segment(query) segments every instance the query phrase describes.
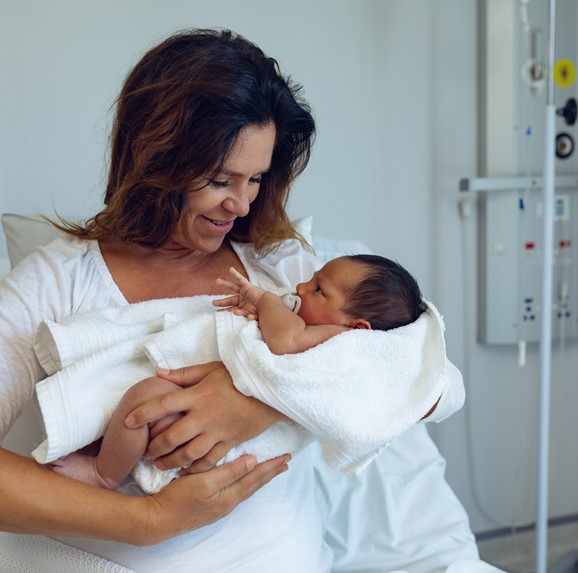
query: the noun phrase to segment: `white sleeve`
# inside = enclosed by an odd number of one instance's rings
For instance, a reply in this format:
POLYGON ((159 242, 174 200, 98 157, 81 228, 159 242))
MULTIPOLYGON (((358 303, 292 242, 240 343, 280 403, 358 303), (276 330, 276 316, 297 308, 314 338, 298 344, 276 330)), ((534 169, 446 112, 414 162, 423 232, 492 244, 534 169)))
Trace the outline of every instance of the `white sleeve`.
POLYGON ((462 408, 465 401, 465 390, 461 373, 455 365, 447 359, 447 382, 434 412, 421 422, 441 422, 462 408))
POLYGON ((33 350, 33 338, 40 323, 46 320, 58 322, 75 313, 126 304, 109 274, 101 268, 104 264, 94 253, 99 251, 96 242, 63 237, 56 240, 46 246, 38 247, 34 253, 19 263, 0 283, 0 386, 0 440, 1 442, 34 393, 35 384, 46 376, 33 350))
POLYGON ((20 263, 0 284, 0 374, 0 441, 3 439, 33 394, 35 385, 44 375, 33 349, 32 340, 40 321, 46 319, 57 320, 70 311, 70 290, 67 286, 66 271, 63 261, 56 257, 46 256, 46 251, 40 251, 20 263))

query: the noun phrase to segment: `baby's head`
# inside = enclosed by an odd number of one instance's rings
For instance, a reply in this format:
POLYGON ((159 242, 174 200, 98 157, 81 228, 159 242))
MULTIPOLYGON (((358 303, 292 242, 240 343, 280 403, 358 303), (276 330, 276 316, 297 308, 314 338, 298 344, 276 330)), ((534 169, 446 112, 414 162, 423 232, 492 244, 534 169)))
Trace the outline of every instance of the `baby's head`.
POLYGON ((381 256, 369 255, 355 255, 336 258, 328 262, 308 282, 297 285, 297 293, 301 299, 301 306, 298 313, 307 324, 339 324, 355 328, 362 328, 380 330, 388 330, 409 324, 417 319, 425 308, 417 282, 407 270, 397 263, 381 256))
POLYGON ((364 277, 346 296, 343 312, 349 315, 362 317, 370 323, 372 329, 381 330, 388 330, 406 325, 415 321, 426 308, 418 283, 410 273, 396 262, 381 256, 369 255, 356 255, 345 258, 364 267, 366 272, 364 277))

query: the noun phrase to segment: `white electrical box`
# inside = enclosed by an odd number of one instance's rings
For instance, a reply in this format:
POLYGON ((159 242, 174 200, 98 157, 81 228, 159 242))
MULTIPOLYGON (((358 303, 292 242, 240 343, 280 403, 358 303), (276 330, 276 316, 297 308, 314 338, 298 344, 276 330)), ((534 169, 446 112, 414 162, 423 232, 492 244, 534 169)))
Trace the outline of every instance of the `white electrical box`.
MULTIPOLYGON (((539 340, 542 313, 548 310, 542 303, 542 245, 543 213, 542 194, 539 190, 519 191, 509 190, 482 194, 480 198, 479 235, 479 342, 490 344, 514 344, 520 341, 530 342, 539 340)), ((554 339, 578 336, 578 278, 575 251, 578 247, 577 221, 578 213, 578 190, 565 190, 555 195, 555 233, 553 297, 551 308, 553 318, 551 335, 554 339)))

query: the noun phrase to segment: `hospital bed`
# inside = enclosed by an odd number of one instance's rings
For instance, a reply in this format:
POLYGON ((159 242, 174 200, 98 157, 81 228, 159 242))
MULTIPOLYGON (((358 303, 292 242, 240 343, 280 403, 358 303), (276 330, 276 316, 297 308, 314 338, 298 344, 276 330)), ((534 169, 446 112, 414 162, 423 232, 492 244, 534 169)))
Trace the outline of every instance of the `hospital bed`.
MULTIPOLYGON (((479 560, 478 553, 465 511, 444 479, 445 463, 428 434, 424 423, 420 423, 397 439, 359 476, 346 476, 330 469, 323 463, 320 452, 316 452, 317 463, 315 470, 319 494, 319 505, 325 517, 325 536, 335 555, 334 573, 383 573, 396 571, 408 573, 491 573, 499 570, 479 560)), ((82 571, 90 572, 132 573, 127 569, 44 537, 0 533, 0 573, 62 573, 82 571)), ((0 278, 37 246, 53 239, 58 232, 40 218, 4 213, 2 220, 9 257, 0 260, 0 278)), ((30 405, 5 440, 3 446, 26 456, 42 439, 42 431, 30 405)), ((328 260, 340 255, 368 251, 361 243, 337 241, 314 236, 313 245, 319 257, 328 260)))

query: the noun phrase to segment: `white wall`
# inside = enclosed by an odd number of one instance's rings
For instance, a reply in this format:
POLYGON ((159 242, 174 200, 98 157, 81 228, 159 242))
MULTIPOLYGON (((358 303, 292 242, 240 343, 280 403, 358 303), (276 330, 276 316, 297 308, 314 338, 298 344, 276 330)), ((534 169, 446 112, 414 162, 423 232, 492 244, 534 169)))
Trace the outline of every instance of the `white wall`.
MULTIPOLYGON (((319 135, 312 163, 295 187, 290 209, 293 216, 313 213, 318 234, 360 239, 377 252, 398 259, 416 275, 427 297, 435 301, 446 319, 448 354, 465 373, 468 401, 465 410, 431 431, 448 461, 448 478, 470 513, 475 531, 531 522, 534 518, 535 417, 537 376, 537 350, 530 348, 527 368, 519 369, 512 349, 491 349, 475 344, 475 217, 461 222, 457 209, 459 177, 476 175, 476 0, 295 0, 288 2, 265 0, 103 0, 94 3, 71 0, 0 0, 0 126, 0 211, 35 212, 88 216, 99 206, 105 171, 104 160, 111 105, 124 74, 144 50, 173 30, 189 26, 223 26, 243 33, 280 61, 282 68, 303 84, 318 121, 319 135)), ((553 405, 552 515, 578 513, 578 490, 575 486, 578 440, 572 439, 577 387, 571 374, 578 352, 575 342, 568 342, 564 360, 558 351, 554 355, 556 383, 553 405)), ((0 257, 6 253, 0 241, 0 257)))

